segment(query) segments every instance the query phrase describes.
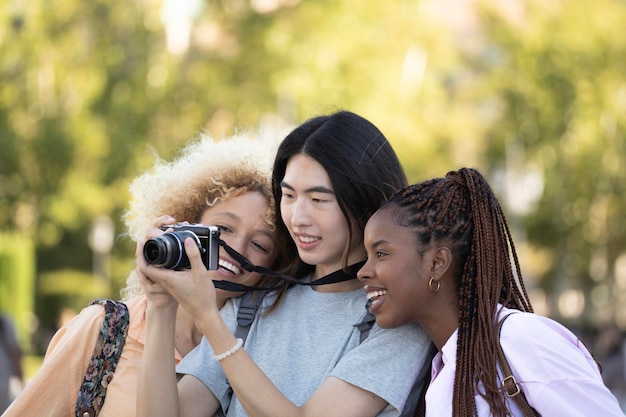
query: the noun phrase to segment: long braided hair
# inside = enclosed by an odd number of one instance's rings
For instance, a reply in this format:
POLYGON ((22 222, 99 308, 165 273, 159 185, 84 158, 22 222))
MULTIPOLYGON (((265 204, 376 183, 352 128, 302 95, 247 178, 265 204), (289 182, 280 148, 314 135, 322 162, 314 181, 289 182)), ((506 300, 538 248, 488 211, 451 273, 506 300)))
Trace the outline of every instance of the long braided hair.
MULTIPOLYGON (((404 220, 417 234, 418 242, 425 245, 444 241, 450 248, 453 255, 452 269, 456 276, 459 304, 458 339, 452 415, 460 417, 477 416, 475 390, 488 402, 493 416, 509 416, 497 377, 496 328, 496 311, 498 303, 526 312, 533 310, 524 285, 516 252, 509 228, 500 204, 483 176, 475 169, 463 168, 457 171, 451 171, 443 178, 432 179, 406 188, 385 204, 395 204, 406 210, 404 220)), ((424 412, 424 404, 420 404, 417 415, 424 412)))

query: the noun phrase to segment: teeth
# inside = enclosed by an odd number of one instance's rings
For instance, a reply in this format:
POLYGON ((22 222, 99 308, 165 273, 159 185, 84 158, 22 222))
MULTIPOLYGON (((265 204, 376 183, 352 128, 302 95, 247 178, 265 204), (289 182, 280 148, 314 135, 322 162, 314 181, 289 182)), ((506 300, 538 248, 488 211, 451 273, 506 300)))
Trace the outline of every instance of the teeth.
POLYGON ((239 275, 241 271, 240 268, 231 263, 228 262, 221 259, 220 259, 218 263, 220 264, 218 265, 230 271, 236 275, 239 275))
POLYGON ((380 296, 388 294, 386 290, 379 290, 381 291, 376 291, 368 292, 367 295, 367 299, 370 300, 380 296))
POLYGON ((300 235, 299 240, 305 243, 311 243, 319 239, 316 238, 314 237, 307 237, 301 236, 300 235))

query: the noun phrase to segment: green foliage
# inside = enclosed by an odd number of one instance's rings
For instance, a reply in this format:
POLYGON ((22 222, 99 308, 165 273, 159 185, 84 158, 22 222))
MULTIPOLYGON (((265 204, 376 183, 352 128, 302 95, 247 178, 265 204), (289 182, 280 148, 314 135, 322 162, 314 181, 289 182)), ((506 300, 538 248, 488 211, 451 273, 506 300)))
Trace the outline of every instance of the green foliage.
POLYGON ((24 312, 32 311, 34 303, 35 273, 35 262, 33 242, 29 237, 13 233, 0 233, 0 311, 9 313, 16 324, 19 337, 23 346, 27 346, 27 342, 31 327, 31 317, 24 312))
MULTIPOLYGON (((191 5, 189 45, 178 52, 170 50, 162 1, 78 0, 11 2, 0 11, 0 186, 0 227, 32 239, 37 259, 37 299, 39 317, 53 317, 68 303, 76 310, 97 293, 116 296, 133 264, 134 244, 123 237, 121 218, 128 204, 128 181, 153 164, 155 155, 168 159, 188 140, 204 130, 218 137, 243 129, 261 129, 275 144, 290 127, 316 114, 346 107, 377 123, 396 148, 412 182, 443 174, 460 166, 476 166, 492 179, 504 201, 516 192, 501 186, 501 172, 539 172, 544 185, 539 201, 523 210, 508 205, 515 232, 526 237, 521 248, 532 256, 526 266, 531 283, 552 295, 570 286, 586 290, 619 283, 619 260, 626 243, 624 212, 624 131, 626 122, 625 47, 618 33, 626 24, 626 4, 618 0, 494 1, 468 2, 459 10, 446 10, 446 1, 275 0, 273 9, 259 10, 260 2, 237 0, 200 1, 191 5), (109 287, 68 296, 44 291, 45 277, 61 283, 81 277, 81 290, 92 280, 93 255, 86 239, 93 222, 99 215, 114 219, 117 238, 111 254, 109 287)), ((614 312, 597 320, 613 320, 614 312)))
MULTIPOLYGON (((611 0, 594 1, 581 0, 574 3, 529 1, 522 20, 516 22, 501 18, 494 7, 483 8, 483 17, 491 51, 489 56, 475 62, 484 92, 499 104, 499 115, 485 133, 491 150, 488 158, 496 164, 504 158, 504 149, 514 143, 522 147, 525 158, 521 163, 538 165, 544 177, 544 192, 536 212, 527 218, 528 239, 532 244, 552 253, 549 258, 556 260, 538 279, 540 286, 552 293, 568 287, 583 290, 587 295, 598 285, 615 285, 615 262, 622 255, 626 237, 623 216, 614 215, 625 209, 624 190, 626 175, 622 167, 626 165, 626 83, 623 76, 626 72, 626 47, 617 34, 616 29, 626 27, 626 4, 611 0), (594 271, 592 265, 593 258, 601 258, 604 271, 594 271)), ((587 305, 593 309, 600 307, 588 301, 587 305)))

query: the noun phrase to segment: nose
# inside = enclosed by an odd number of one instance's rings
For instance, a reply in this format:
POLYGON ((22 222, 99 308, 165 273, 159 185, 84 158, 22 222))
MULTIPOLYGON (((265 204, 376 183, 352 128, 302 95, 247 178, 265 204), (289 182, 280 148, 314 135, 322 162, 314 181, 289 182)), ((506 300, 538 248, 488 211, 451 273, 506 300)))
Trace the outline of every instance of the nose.
POLYGON ((290 210, 291 211, 290 216, 291 222, 293 226, 305 226, 310 225, 311 221, 310 208, 307 200, 305 199, 299 198, 291 205, 290 210))
POLYGON ((247 252, 248 248, 248 242, 244 235, 238 236, 229 236, 228 238, 224 238, 224 242, 238 253, 247 258, 248 256, 247 252))
POLYGON ((368 258, 365 263, 357 272, 357 279, 362 282, 363 282, 371 277, 372 272, 371 271, 369 258, 368 258))

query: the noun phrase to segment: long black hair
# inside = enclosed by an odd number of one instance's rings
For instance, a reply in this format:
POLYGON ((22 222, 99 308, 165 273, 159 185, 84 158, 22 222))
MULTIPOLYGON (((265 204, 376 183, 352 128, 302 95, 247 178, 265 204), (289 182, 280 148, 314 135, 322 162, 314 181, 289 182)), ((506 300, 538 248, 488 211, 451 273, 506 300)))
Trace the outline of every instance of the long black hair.
MULTIPOLYGON (((395 152, 387 139, 377 127, 365 118, 348 111, 339 111, 332 114, 311 118, 288 134, 278 148, 274 163, 272 178, 272 187, 277 207, 277 225, 281 233, 288 233, 286 226, 282 220, 280 205, 282 195, 281 184, 285 174, 288 161, 294 155, 304 154, 316 160, 326 171, 332 184, 339 206, 342 211, 350 230, 351 221, 355 221, 362 235, 367 221, 383 202, 400 189, 408 185, 406 175, 395 152)), ((295 243, 291 241, 290 248, 294 260, 288 268, 290 275, 298 277, 310 271, 314 268, 302 262, 297 255, 295 243)), ((344 251, 344 270, 347 266, 347 255, 350 249, 350 238, 344 251)))

